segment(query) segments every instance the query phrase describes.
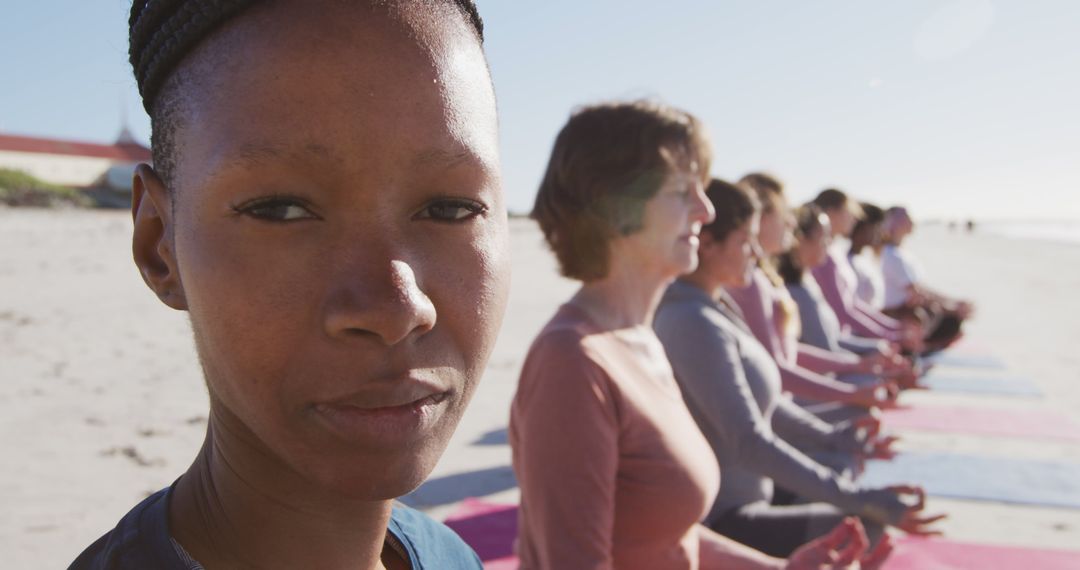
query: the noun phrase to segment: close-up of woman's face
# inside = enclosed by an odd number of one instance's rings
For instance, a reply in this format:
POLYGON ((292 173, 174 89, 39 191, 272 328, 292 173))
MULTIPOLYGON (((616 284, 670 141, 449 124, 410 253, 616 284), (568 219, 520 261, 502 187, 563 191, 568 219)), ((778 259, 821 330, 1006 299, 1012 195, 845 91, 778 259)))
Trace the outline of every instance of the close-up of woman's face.
POLYGON ((881 224, 876 223, 864 224, 857 225, 855 230, 852 235, 852 242, 861 244, 875 249, 879 247, 882 241, 881 236, 881 224))
POLYGON ((763 211, 760 217, 760 228, 758 237, 759 245, 765 255, 776 255, 789 249, 794 241, 793 229, 795 225, 794 217, 782 196, 774 193, 770 199, 770 207, 763 211))
POLYGON ((831 231, 829 219, 825 214, 820 214, 818 218, 819 224, 811 229, 799 239, 797 245, 803 266, 808 270, 824 264, 828 255, 828 248, 831 242, 831 231))
POLYGON ((758 258, 758 239, 761 215, 755 214, 740 226, 731 231, 724 239, 716 244, 718 262, 717 266, 726 286, 742 287, 748 285, 758 258))
POLYGON ((426 477, 444 449, 482 373, 496 337, 508 294, 507 220, 500 185, 495 100, 483 53, 474 33, 449 4, 442 18, 385 13, 349 3, 320 3, 318 10, 297 1, 263 5, 221 30, 185 62, 188 98, 177 134, 172 226, 178 289, 165 300, 188 310, 211 397, 213 428, 256 447, 312 483, 358 498, 385 499, 407 493, 426 477))
POLYGON ((856 217, 848 207, 848 203, 844 203, 843 205, 829 211, 828 216, 831 226, 831 232, 838 236, 849 237, 857 221, 856 217))
POLYGON ((705 194, 702 178, 696 167, 684 159, 678 163, 689 166, 674 168, 666 174, 660 189, 644 206, 641 229, 627 236, 618 238, 624 251, 632 251, 644 267, 651 267, 671 278, 694 270, 698 263, 699 234, 703 225, 708 223, 714 218, 714 211, 705 194))

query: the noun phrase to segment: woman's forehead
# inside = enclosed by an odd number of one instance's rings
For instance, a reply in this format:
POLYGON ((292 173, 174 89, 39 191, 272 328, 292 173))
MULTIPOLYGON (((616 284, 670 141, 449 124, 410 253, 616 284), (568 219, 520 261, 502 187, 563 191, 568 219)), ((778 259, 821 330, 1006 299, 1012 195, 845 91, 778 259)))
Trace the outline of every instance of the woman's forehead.
POLYGON ((371 96, 380 91, 404 88, 408 80, 414 82, 407 89, 417 89, 416 81, 441 86, 463 71, 483 73, 490 92, 490 82, 480 45, 461 17, 438 18, 374 10, 362 3, 342 2, 329 3, 333 10, 311 10, 297 1, 267 4, 229 23, 212 35, 190 54, 180 68, 195 95, 212 95, 224 89, 240 100, 251 99, 272 87, 281 87, 292 81, 303 81, 313 95, 322 89, 346 86, 357 91, 356 95, 371 96))
POLYGON ((680 142, 669 142, 664 144, 660 147, 659 152, 665 166, 673 171, 692 175, 696 177, 701 177, 703 173, 699 162, 699 158, 693 151, 690 144, 687 142, 678 141, 680 142))
POLYGON ((329 14, 290 13, 286 5, 282 14, 262 11, 249 20, 241 19, 223 32, 185 72, 202 76, 187 86, 189 110, 178 138, 184 153, 204 154, 198 164, 223 156, 256 158, 287 153, 319 154, 339 160, 351 157, 359 149, 409 152, 423 156, 472 154, 482 162, 497 162, 497 125, 494 96, 482 50, 462 20, 414 23, 427 27, 423 41, 404 23, 377 12, 338 14, 353 19, 345 28, 329 14))

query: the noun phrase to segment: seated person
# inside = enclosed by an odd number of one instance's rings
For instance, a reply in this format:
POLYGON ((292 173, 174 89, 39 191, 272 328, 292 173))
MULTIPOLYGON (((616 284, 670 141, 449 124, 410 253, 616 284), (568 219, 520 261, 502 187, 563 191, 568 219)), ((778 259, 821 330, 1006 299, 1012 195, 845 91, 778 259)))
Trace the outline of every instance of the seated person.
POLYGON ((881 350, 881 340, 843 334, 839 320, 827 301, 811 271, 827 262, 830 239, 830 220, 813 202, 800 207, 796 212, 795 242, 791 248, 777 257, 777 269, 798 309, 800 321, 800 342, 831 352, 849 351, 858 354, 873 354, 881 350))
POLYGON ((882 269, 884 284, 884 309, 886 313, 903 320, 919 324, 927 332, 924 338, 925 350, 929 352, 943 349, 960 338, 962 323, 973 314, 974 308, 973 303, 949 297, 930 288, 923 281, 917 264, 910 253, 901 245, 914 229, 914 222, 904 207, 892 207, 885 214, 885 243, 882 254, 882 269))
POLYGON ((884 308, 885 289, 882 271, 881 252, 884 245, 883 238, 883 225, 885 214, 881 208, 868 203, 860 204, 863 215, 856 223, 852 232, 848 260, 857 278, 855 293, 857 299, 868 306, 880 311, 884 308))
POLYGON ((922 489, 915 487, 865 488, 811 459, 793 444, 875 455, 887 451, 889 442, 866 436, 848 426, 830 426, 794 404, 780 393, 780 372, 768 352, 749 331, 723 287, 746 285, 756 264, 757 199, 749 190, 714 179, 706 191, 717 218, 702 228, 698 268, 672 283, 664 293, 653 324, 691 413, 715 453, 723 474, 720 490, 704 522, 718 532, 774 556, 785 556, 804 542, 827 532, 848 514, 860 515, 872 535, 880 535, 884 525, 893 525, 913 533, 931 533, 929 525, 940 517, 926 517, 922 512, 922 489), (774 482, 816 503, 786 506, 772 506, 774 482))
MULTIPOLYGON (((838 553, 815 543, 785 550, 786 562, 747 547, 700 524, 719 488, 720 472, 712 451, 687 408, 663 349, 650 326, 656 304, 668 283, 697 265, 698 232, 714 215, 704 191, 711 153, 698 119, 687 113, 661 104, 643 101, 592 105, 576 111, 558 135, 532 212, 557 258, 563 275, 583 281, 580 289, 556 313, 529 347, 511 408, 509 433, 514 471, 521 490, 518 551, 523 568, 530 570, 623 569, 663 570, 716 569, 833 568, 838 553)), ((861 549, 865 539, 837 517, 832 525, 861 549)), ((878 550, 867 563, 878 565, 884 554, 878 550)))
POLYGON ((822 191, 813 201, 829 218, 830 238, 831 242, 825 262, 813 269, 813 274, 826 300, 832 308, 842 329, 860 337, 886 340, 900 345, 907 350, 916 351, 921 350, 922 331, 916 327, 910 328, 864 303, 856 297, 857 278, 848 260, 849 243, 848 239, 858 218, 863 215, 858 203, 839 190, 830 188, 822 191))
POLYGON ((902 373, 905 368, 905 361, 897 355, 876 354, 859 357, 848 351, 832 352, 798 342, 800 324, 797 309, 774 266, 772 258, 791 247, 793 219, 780 182, 768 174, 750 173, 738 183, 753 190, 762 205, 758 241, 762 254, 747 286, 727 288, 727 292, 736 302, 755 337, 770 351, 780 368, 783 388, 804 402, 836 402, 867 407, 890 404, 889 399, 880 399, 878 387, 885 388, 885 394, 895 394, 895 387, 884 380, 867 379, 858 387, 833 379, 825 374, 852 375, 876 375, 902 373))

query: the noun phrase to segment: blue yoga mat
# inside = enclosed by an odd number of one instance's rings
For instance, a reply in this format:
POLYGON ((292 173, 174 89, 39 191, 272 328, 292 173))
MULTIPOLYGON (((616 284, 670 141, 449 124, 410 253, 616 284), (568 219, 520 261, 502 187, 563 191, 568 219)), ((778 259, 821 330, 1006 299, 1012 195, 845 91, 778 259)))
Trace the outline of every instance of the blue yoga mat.
POLYGON ((869 463, 860 482, 867 486, 882 486, 901 483, 921 484, 930 495, 951 498, 1080 509, 1080 463, 1018 460, 947 454, 927 454, 905 453, 890 461, 874 461, 869 463))
POLYGON ((932 390, 946 392, 977 393, 1037 397, 1042 395, 1041 389, 1031 381, 1022 377, 983 375, 975 373, 949 372, 940 372, 932 369, 927 375, 920 379, 920 384, 924 385, 932 390))
POLYGON ((928 356, 922 359, 927 363, 940 366, 963 368, 976 368, 985 369, 1002 370, 1006 368, 1005 363, 996 357, 989 355, 960 353, 945 351, 928 356))

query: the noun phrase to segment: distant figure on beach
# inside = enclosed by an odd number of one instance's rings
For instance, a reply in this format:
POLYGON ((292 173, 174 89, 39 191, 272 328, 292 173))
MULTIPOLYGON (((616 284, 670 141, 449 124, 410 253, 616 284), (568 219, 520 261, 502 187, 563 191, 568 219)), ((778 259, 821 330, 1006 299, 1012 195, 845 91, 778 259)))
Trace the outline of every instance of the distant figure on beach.
POLYGON ((148 287, 170 308, 188 312, 211 404, 205 443, 192 464, 172 485, 146 498, 72 563, 72 569, 316 568, 321 569, 480 569, 480 559, 455 533, 421 513, 394 502, 424 481, 445 448, 483 372, 501 321, 508 293, 508 230, 500 183, 496 107, 482 44, 483 28, 472 0, 361 2, 159 2, 134 1, 130 21, 130 58, 153 128, 154 166, 139 165, 133 182, 134 259, 148 287))
MULTIPOLYGON (((777 257, 778 271, 791 297, 795 302, 801 323, 799 342, 834 355, 849 355, 874 364, 873 374, 884 374, 905 389, 917 386, 917 376, 910 360, 898 353, 894 345, 883 340, 850 335, 841 328, 839 319, 826 299, 812 271, 828 262, 830 241, 829 218, 812 202, 797 209, 794 246, 777 257)), ((864 384, 866 376, 846 375, 845 380, 858 384, 864 384)))
POLYGON ((850 514, 860 515, 872 541, 880 541, 884 525, 896 525, 916 534, 930 533, 928 526, 937 518, 922 516, 923 490, 917 487, 861 488, 849 478, 811 459, 806 453, 811 450, 862 458, 891 458, 890 438, 881 439, 851 421, 830 425, 793 403, 780 392, 780 371, 771 355, 746 326, 739 309, 723 288, 748 285, 758 257, 757 240, 760 205, 753 191, 714 178, 706 190, 717 217, 701 229, 698 268, 669 285, 656 312, 654 327, 665 349, 689 409, 713 449, 723 473, 719 494, 704 522, 713 530, 774 556, 786 557, 808 540, 822 536, 850 514), (810 503, 775 506, 774 481, 810 503))
POLYGON ((565 275, 584 282, 581 288, 554 316, 535 339, 525 360, 511 410, 509 432, 514 468, 521 491, 518 550, 523 570, 603 569, 844 568, 863 555, 867 537, 856 520, 845 520, 826 537, 798 549, 787 563, 737 543, 699 524, 714 501, 721 481, 715 456, 686 406, 662 346, 651 328, 654 310, 669 282, 696 267, 699 232, 715 215, 704 193, 712 154, 699 120, 689 114, 655 102, 597 104, 577 110, 558 134, 533 212, 565 275))
POLYGON ((856 222, 851 235, 848 258, 857 278, 855 293, 856 298, 874 309, 880 310, 884 308, 885 288, 881 265, 881 254, 884 246, 883 227, 885 212, 880 208, 870 203, 861 203, 860 207, 863 214, 856 222))
POLYGON ((885 245, 882 252, 882 270, 885 288, 884 311, 893 317, 918 324, 926 331, 924 341, 926 351, 942 350, 960 338, 962 323, 974 313, 974 305, 970 302, 949 297, 926 286, 919 265, 910 252, 903 247, 904 240, 914 231, 914 223, 906 208, 898 206, 887 209, 884 223, 885 245))
POLYGON ((848 259, 850 244, 849 239, 857 221, 864 215, 857 201, 850 199, 846 193, 834 188, 821 191, 813 202, 829 219, 829 235, 830 243, 825 262, 812 270, 824 297, 835 313, 843 330, 853 335, 875 339, 882 339, 915 351, 921 350, 922 331, 889 317, 858 299, 856 295, 857 277, 848 259))
POLYGON ((827 375, 881 374, 903 371, 903 362, 884 355, 869 355, 861 358, 849 352, 830 352, 799 342, 801 325, 798 310, 775 267, 775 257, 792 247, 794 220, 780 181, 766 173, 751 173, 742 178, 738 184, 753 189, 761 205, 760 221, 757 241, 761 251, 749 283, 744 286, 727 286, 726 291, 739 307, 744 321, 759 342, 769 350, 780 369, 783 388, 804 402, 836 403, 867 408, 888 404, 896 388, 881 379, 877 382, 862 382, 860 387, 827 375))

